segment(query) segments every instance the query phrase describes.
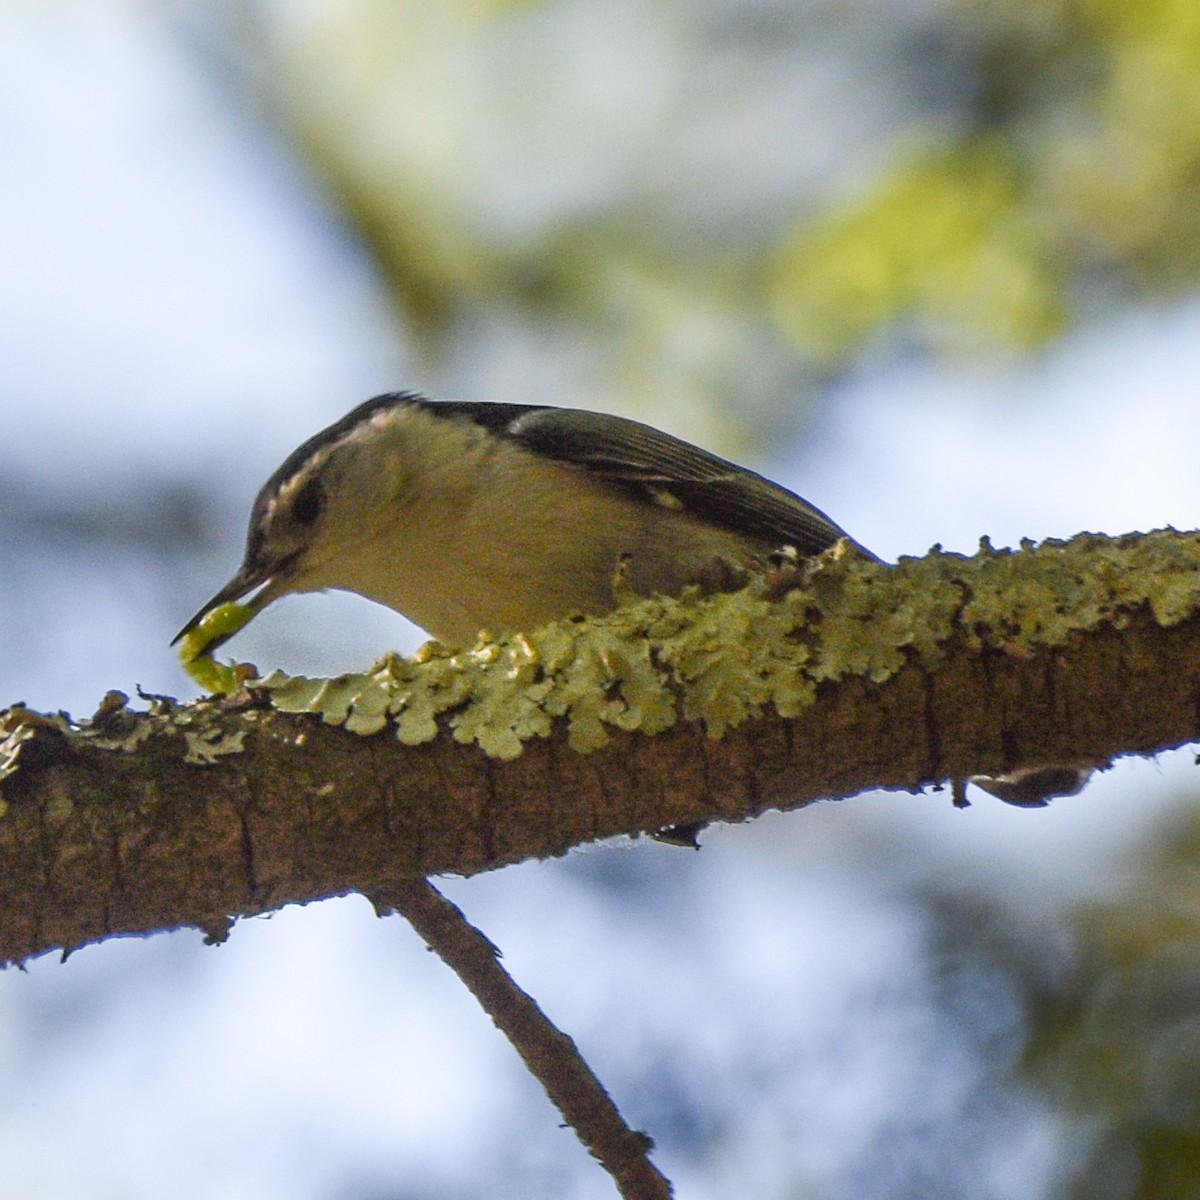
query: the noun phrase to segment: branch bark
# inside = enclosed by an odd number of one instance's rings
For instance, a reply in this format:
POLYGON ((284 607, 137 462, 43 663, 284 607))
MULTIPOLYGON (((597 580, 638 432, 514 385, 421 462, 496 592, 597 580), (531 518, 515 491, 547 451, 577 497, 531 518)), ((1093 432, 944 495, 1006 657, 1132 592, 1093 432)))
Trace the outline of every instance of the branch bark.
POLYGON ((621 645, 661 673, 675 707, 675 722, 655 735, 617 727, 636 707, 627 672, 614 666, 606 744, 584 754, 570 747, 569 713, 507 760, 462 742, 473 699, 456 695, 428 742, 406 746, 386 730, 363 737, 311 714, 279 712, 262 691, 185 705, 152 698, 149 712, 133 712, 113 693, 88 723, 11 708, 0 716, 0 799, 0 958, 11 961, 112 936, 191 925, 221 939, 233 917, 352 891, 387 897, 401 882, 446 872, 467 875, 533 856, 557 855, 593 839, 716 820, 734 821, 877 787, 910 791, 1045 763, 1103 765, 1120 754, 1149 754, 1200 738, 1200 535, 1167 532, 1116 539, 1089 536, 1012 553, 986 550, 971 559, 936 553, 889 568, 854 561, 827 562, 784 594, 769 581, 744 597, 659 601, 578 631, 580 647, 603 643, 595 659, 610 666, 621 645), (711 738, 712 696, 749 665, 748 720, 711 738), (677 632, 690 622, 728 632, 702 637, 703 655, 683 657, 677 632), (674 640, 653 640, 665 626, 674 640))
POLYGON ((672 1187, 650 1160, 651 1138, 628 1127, 602 1084, 584 1061, 572 1039, 551 1023, 533 999, 518 986, 500 964, 498 951, 482 932, 468 923, 460 910, 423 879, 399 882, 389 896, 371 897, 380 916, 390 909, 402 914, 426 942, 455 973, 513 1045, 531 1072, 595 1159, 609 1172, 624 1200, 671 1200, 672 1187))

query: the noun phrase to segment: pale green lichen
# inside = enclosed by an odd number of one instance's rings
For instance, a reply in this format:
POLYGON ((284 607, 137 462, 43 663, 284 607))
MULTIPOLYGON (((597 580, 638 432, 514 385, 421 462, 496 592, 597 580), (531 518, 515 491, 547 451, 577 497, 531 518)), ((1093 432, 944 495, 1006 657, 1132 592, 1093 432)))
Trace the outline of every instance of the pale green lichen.
MULTIPOLYGON (((0 783, 20 770, 23 751, 40 734, 49 732, 51 736, 69 734, 73 728, 69 719, 64 713, 44 714, 36 712, 18 704, 0 712, 0 732, 3 736, 0 742, 0 783)), ((0 798, 0 817, 7 811, 7 804, 0 798)))
POLYGON ((273 705, 281 710, 318 712, 326 721, 365 733, 377 732, 391 719, 401 742, 418 745, 437 735, 439 718, 446 715, 454 738, 465 743, 477 743, 492 757, 514 758, 528 738, 549 736, 556 718, 567 719, 569 743, 578 750, 595 749, 607 740, 604 725, 657 732, 675 719, 675 705, 665 686, 665 675, 652 665, 649 643, 632 640, 616 620, 592 626, 592 622, 563 622, 500 642, 483 642, 467 651, 426 650, 417 660, 388 656, 367 672, 325 680, 290 678, 277 672, 253 684, 270 690, 273 705))
MULTIPOLYGON (((962 588, 918 560, 902 560, 893 568, 871 567, 829 579, 816 575, 814 589, 806 601, 817 606, 820 616, 808 674, 814 680, 837 680, 854 674, 876 682, 883 682, 903 666, 911 653, 934 657, 950 632, 963 598, 962 588)), ((806 602, 803 596, 788 596, 784 601, 793 606, 806 602)))
POLYGON ((224 733, 214 730, 183 730, 186 749, 183 761, 197 765, 210 765, 217 762, 221 757, 242 752, 246 730, 236 729, 224 733))
POLYGON ((530 633, 456 652, 433 644, 411 659, 389 656, 364 673, 320 681, 274 674, 250 686, 266 688, 278 709, 319 713, 325 720, 367 735, 392 725, 400 740, 410 745, 433 740, 444 722, 458 741, 477 744, 490 755, 511 760, 529 738, 549 736, 557 719, 565 722, 570 746, 584 752, 604 746, 612 729, 659 733, 682 719, 700 722, 714 738, 770 709, 792 718, 815 700, 819 683, 857 675, 880 684, 915 658, 934 668, 951 642, 1016 654, 1063 643, 1105 622, 1120 622, 1145 605, 1163 625, 1175 624, 1200 608, 1200 535, 1168 532, 1117 540, 1084 533, 1066 542, 996 552, 985 541, 973 558, 934 551, 923 559, 903 559, 892 568, 837 551, 800 576, 798 585, 776 597, 777 584, 759 577, 738 593, 704 596, 694 589, 680 598, 630 599, 609 616, 556 623, 530 633))
POLYGON ((1038 547, 1025 541, 1017 552, 994 551, 985 541, 973 562, 975 585, 961 615, 961 624, 977 645, 986 641, 1018 654, 1040 645, 1061 645, 1077 634, 1111 621, 1120 624, 1134 610, 1146 604, 1162 627, 1175 624, 1196 612, 1200 563, 1200 534, 1164 530, 1138 537, 1112 538, 1095 534, 1080 534, 1066 542, 1047 542, 1038 547))
POLYGON ((779 602, 768 600, 761 587, 713 597, 701 604, 697 620, 687 621, 671 632, 651 628, 650 636, 662 639, 658 659, 680 683, 682 716, 703 722, 715 738, 756 715, 769 704, 783 716, 794 716, 814 698, 816 683, 805 671, 811 648, 791 636, 804 620, 811 593, 794 591, 779 602))
POLYGON ((222 757, 243 752, 246 733, 245 722, 256 720, 257 714, 251 709, 233 719, 219 707, 210 705, 179 705, 168 697, 142 696, 151 702, 150 714, 128 710, 124 694, 113 692, 106 697, 95 717, 71 727, 75 736, 98 748, 130 753, 152 737, 172 733, 183 737, 184 761, 196 765, 211 765, 222 757))
POLYGON ((89 727, 83 727, 83 733, 93 745, 103 749, 131 752, 154 734, 155 728, 150 722, 135 722, 127 730, 116 736, 104 735, 89 727))
POLYGON ((170 732, 183 736, 184 761, 199 765, 210 765, 224 756, 241 752, 246 734, 244 726, 231 723, 227 715, 212 707, 196 706, 181 707, 163 698, 154 698, 156 711, 152 714, 133 712, 126 707, 127 698, 121 693, 111 692, 94 719, 74 722, 65 714, 39 714, 17 706, 0 714, 0 730, 8 734, 0 744, 0 781, 19 770, 22 747, 40 735, 68 736, 101 750, 131 753, 152 737, 170 732), (165 725, 152 720, 152 715, 165 719, 165 725))
MULTIPOLYGON (((233 667, 227 683, 266 691, 278 711, 309 712, 364 736, 390 728, 405 745, 432 741, 443 727, 496 758, 515 759, 528 739, 551 736, 556 721, 564 721, 570 746, 583 753, 604 746, 614 728, 658 734, 684 719, 701 723, 714 738, 770 709, 793 718, 815 701, 820 683, 855 676, 882 683, 914 659, 933 669, 951 644, 1024 656, 1044 646, 1062 645, 1103 624, 1123 625, 1138 611, 1149 611, 1160 625, 1171 626, 1200 613, 1200 534, 1165 531, 1116 539, 1093 534, 1011 550, 994 550, 986 541, 972 558, 939 551, 889 567, 836 549, 781 588, 779 578, 755 578, 740 592, 705 596, 694 588, 677 599, 631 597, 606 617, 564 621, 521 635, 456 651, 431 643, 409 659, 390 654, 365 672, 324 680, 274 674, 250 679, 248 666, 233 667)), ((40 734, 78 736, 105 750, 132 751, 162 727, 125 708, 126 696, 113 692, 91 722, 73 723, 63 714, 40 715, 16 705, 0 715, 0 781, 20 769, 22 750, 40 734)), ((184 740, 186 762, 205 765, 243 750, 246 725, 262 715, 253 707, 229 715, 221 705, 177 705, 166 697, 148 697, 155 715, 184 740)), ((219 611, 184 648, 197 660, 214 638, 245 622, 245 611, 219 611)))
MULTIPOLYGON (((71 727, 75 736, 98 748, 130 753, 151 737, 170 732, 181 736, 184 744, 184 761, 197 765, 211 765, 223 757, 241 752, 246 734, 244 724, 234 721, 218 707, 206 705, 181 706, 165 697, 143 697, 151 701, 151 714, 133 712, 125 706, 126 697, 119 693, 110 693, 110 697, 120 698, 121 703, 105 703, 93 719, 71 727), (150 715, 161 718, 163 723, 145 719, 150 715)), ((242 720, 253 719, 256 715, 252 711, 242 714, 242 720)))
MULTIPOLYGON (((401 741, 413 743, 432 740, 444 719, 456 740, 478 744, 488 755, 513 759, 531 737, 549 737, 556 720, 565 720, 569 745, 582 753, 605 745, 613 728, 658 734, 681 719, 701 721, 714 738, 772 705, 783 716, 797 715, 814 697, 817 683, 804 669, 810 650, 792 635, 804 624, 812 596, 792 591, 781 601, 770 598, 765 579, 739 592, 705 597, 696 588, 680 598, 631 599, 608 616, 555 623, 526 634, 456 652, 433 647, 414 660, 387 657, 367 672, 323 681, 274 674, 251 685, 270 690, 273 705, 283 710, 318 712, 324 720, 362 732, 376 732, 391 720, 401 741)), ((884 571, 864 562, 864 570, 884 571)))
MULTIPOLYGON (((31 724, 22 723, 15 726, 0 743, 0 782, 19 771, 21 752, 23 745, 35 736, 36 730, 31 724)), ((7 803, 0 799, 0 817, 7 813, 7 803)))

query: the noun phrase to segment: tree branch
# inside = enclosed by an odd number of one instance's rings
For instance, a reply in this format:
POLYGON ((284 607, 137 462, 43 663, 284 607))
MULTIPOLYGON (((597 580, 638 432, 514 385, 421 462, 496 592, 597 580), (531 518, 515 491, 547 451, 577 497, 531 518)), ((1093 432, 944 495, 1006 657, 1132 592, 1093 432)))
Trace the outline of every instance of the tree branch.
POLYGON ((405 916, 424 940, 458 976, 505 1035, 592 1155, 612 1176, 625 1200, 670 1200, 672 1187, 650 1161, 651 1138, 628 1127, 604 1088, 579 1053, 572 1039, 552 1024, 531 997, 519 988, 499 963, 497 949, 479 930, 467 923, 461 911, 424 880, 408 880, 394 884, 388 894, 371 897, 378 911, 392 909, 405 916))
POLYGON ((111 936, 192 924, 221 939, 232 917, 352 891, 387 897, 400 882, 445 872, 466 875, 603 837, 713 820, 733 821, 876 787, 909 791, 1045 763, 1103 765, 1119 754, 1148 754, 1200 738, 1200 535, 1168 532, 1114 539, 1093 536, 965 558, 937 553, 890 568, 851 560, 827 561, 797 581, 761 580, 737 595, 646 601, 601 621, 565 622, 530 637, 387 670, 390 692, 337 680, 312 705, 324 714, 280 712, 271 699, 297 703, 292 686, 185 705, 152 698, 150 712, 133 712, 113 693, 88 723, 11 708, 0 717, 0 799, 0 959, 14 960, 111 936), (326 721, 366 728, 384 704, 384 730, 366 737, 326 721))

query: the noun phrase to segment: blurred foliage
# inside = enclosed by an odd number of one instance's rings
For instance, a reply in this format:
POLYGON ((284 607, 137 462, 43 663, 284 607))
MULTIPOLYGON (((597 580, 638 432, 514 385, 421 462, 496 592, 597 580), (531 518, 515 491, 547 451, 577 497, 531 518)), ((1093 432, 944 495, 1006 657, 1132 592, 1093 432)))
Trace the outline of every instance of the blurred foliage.
MULTIPOLYGON (((610 391, 625 404, 669 392, 681 400, 733 393, 756 366, 770 391, 840 366, 869 339, 896 323, 922 346, 961 352, 1029 348, 1061 331, 1081 308, 1192 285, 1200 271, 1200 5, 1192 0, 952 0, 898 14, 879 0, 849 0, 839 11, 802 3, 785 19, 775 6, 750 3, 737 18, 720 4, 622 3, 608 8, 563 0, 344 1, 303 6, 259 0, 255 41, 279 109, 376 255, 418 343, 437 354, 465 324, 505 309, 544 324, 565 340, 578 325, 611 352, 610 391), (813 113, 797 108, 774 115, 795 122, 791 144, 753 139, 786 89, 756 88, 755 74, 792 55, 798 80, 814 56, 865 78, 892 70, 897 111, 831 191, 781 183, 765 205, 752 190, 765 171, 786 179, 813 152, 813 113), (705 179, 680 168, 679 149, 709 136, 718 170, 705 179), (922 99, 928 82, 960 80, 938 104, 922 99), (890 41, 871 33, 872 22, 891 26, 890 41), (855 41, 874 49, 856 62, 855 41)), ((835 139, 852 113, 819 113, 835 139)))
POLYGON ((1056 1194, 1076 1200, 1193 1200, 1200 1195, 1200 825, 1192 805, 1179 820, 1155 831, 1152 843, 1125 865, 1102 899, 1062 909, 1050 894, 1042 898, 1033 920, 1022 918, 972 887, 939 892, 928 899, 938 930, 938 954, 950 979, 963 972, 963 962, 997 994, 1013 988, 1023 996, 1026 1024, 1025 1053, 1014 1055, 1006 1045, 996 1048, 994 1070, 1036 1093, 1061 1117, 1063 1182, 1056 1194))
POLYGON ((1061 330, 1084 283, 1101 275, 1118 291, 1170 291, 1194 284, 1200 265, 1200 6, 1192 0, 1015 0, 962 0, 946 17, 973 49, 977 103, 959 117, 958 127, 928 148, 905 152, 864 192, 798 224, 780 246, 774 297, 781 324, 799 347, 834 361, 873 331, 898 318, 916 317, 930 340, 1029 347, 1061 330))
POLYGON ((1028 1064, 1032 1075, 1050 1096, 1089 1125, 1090 1153, 1069 1194, 1078 1198, 1117 1195, 1144 1200, 1190 1200, 1200 1195, 1200 828, 1193 819, 1162 832, 1138 868, 1132 893, 1081 909, 1073 920, 1078 943, 1076 960, 1059 987, 1042 992, 1034 1006, 1035 1023, 1028 1064))
MULTIPOLYGON (((780 390, 762 380, 781 370, 762 349, 775 335, 750 292, 744 264, 709 245, 680 248, 692 235, 671 225, 638 177, 647 149, 662 129, 673 100, 646 71, 637 72, 645 96, 613 79, 608 64, 628 58, 623 45, 602 34, 612 23, 601 6, 583 23, 563 5, 467 0, 428 5, 412 0, 348 0, 305 10, 265 0, 254 9, 226 13, 245 45, 253 45, 278 117, 299 141, 356 232, 372 249, 426 367, 440 368, 458 350, 469 359, 496 336, 510 356, 548 339, 564 359, 574 345, 589 384, 588 406, 631 409, 653 422, 668 408, 685 415, 682 433, 712 445, 722 434, 711 399, 736 394, 748 381, 759 395, 780 390)), ((675 37, 674 20, 662 15, 641 30, 641 57, 675 37)), ((509 393, 493 383, 486 393, 497 399, 557 400, 511 380, 509 393)))
POLYGON ((992 0, 964 0, 964 11, 975 16, 985 37, 979 60, 985 85, 983 114, 1023 148, 1027 192, 1076 265, 1099 264, 1121 269, 1138 285, 1176 287, 1193 284, 1200 261, 1200 11, 1194 0, 1061 0, 1002 4, 992 0))
POLYGON ((928 335, 985 346, 999 342, 1021 347, 1034 345, 1064 327, 1064 282, 1061 266, 1053 261, 1053 247, 1025 201, 1020 173, 1003 142, 997 140, 969 142, 943 154, 925 154, 886 174, 871 191, 821 224, 802 226, 781 245, 773 291, 774 309, 781 326, 797 346, 824 360, 832 360, 885 323, 908 313, 922 316, 928 335))

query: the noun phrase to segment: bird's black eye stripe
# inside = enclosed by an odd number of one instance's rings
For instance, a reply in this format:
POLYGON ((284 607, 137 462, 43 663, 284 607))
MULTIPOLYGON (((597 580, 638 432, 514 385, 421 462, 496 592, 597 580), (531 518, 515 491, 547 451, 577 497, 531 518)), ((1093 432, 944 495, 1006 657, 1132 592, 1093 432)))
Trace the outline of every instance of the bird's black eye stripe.
POLYGON ((324 506, 324 491, 319 479, 315 478, 308 481, 298 493, 291 507, 291 515, 298 524, 306 526, 313 524, 319 516, 324 506))

